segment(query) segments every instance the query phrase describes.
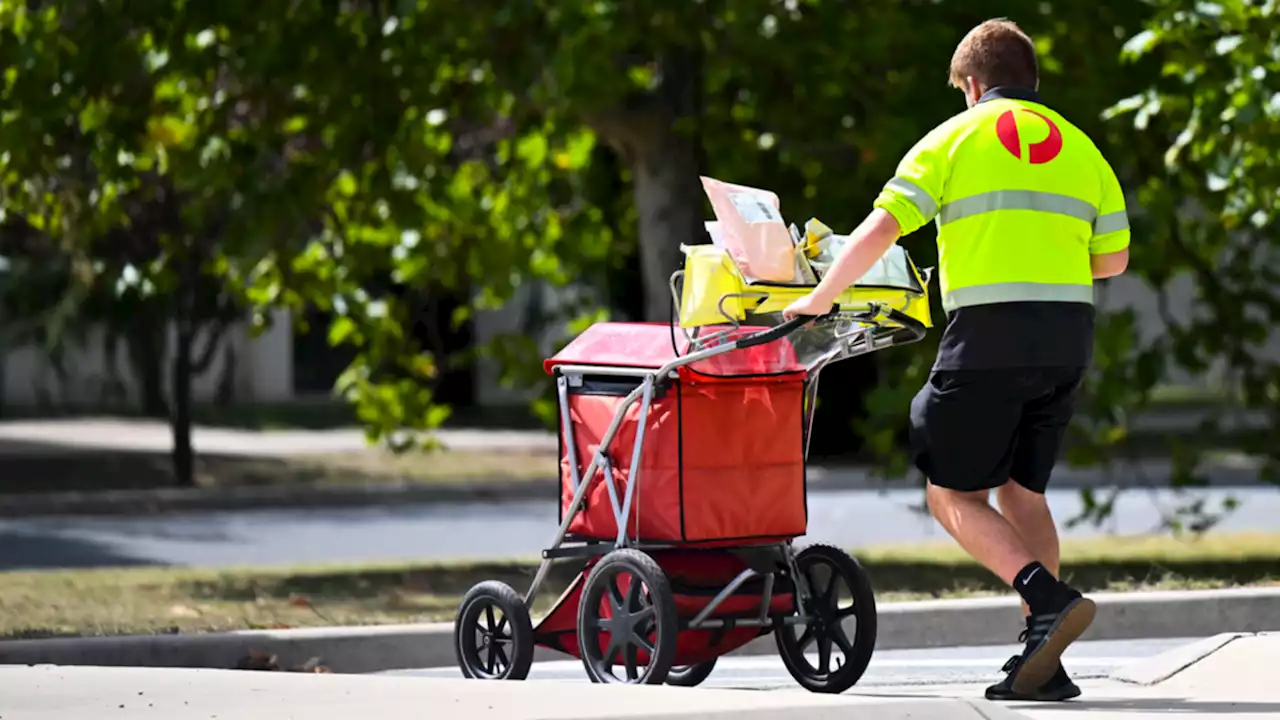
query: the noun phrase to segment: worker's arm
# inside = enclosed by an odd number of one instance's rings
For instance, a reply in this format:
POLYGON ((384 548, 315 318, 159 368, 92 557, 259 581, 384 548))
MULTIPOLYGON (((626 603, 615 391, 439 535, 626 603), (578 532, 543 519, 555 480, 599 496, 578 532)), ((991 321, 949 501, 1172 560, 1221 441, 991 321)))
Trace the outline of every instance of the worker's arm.
POLYGON ((873 267, 876 262, 882 258, 900 235, 900 226, 895 217, 883 209, 875 208, 851 234, 847 242, 818 285, 811 293, 814 303, 824 311, 829 309, 844 290, 850 287, 873 267))
POLYGON ((1127 248, 1116 252, 1091 255, 1090 261, 1093 279, 1102 279, 1114 277, 1124 273, 1127 268, 1129 256, 1129 252, 1127 248))
POLYGON ((1094 222, 1093 235, 1089 244, 1091 270, 1094 279, 1110 278, 1122 274, 1127 268, 1129 256, 1130 230, 1123 191, 1111 167, 1103 161, 1103 193, 1098 216, 1094 222))

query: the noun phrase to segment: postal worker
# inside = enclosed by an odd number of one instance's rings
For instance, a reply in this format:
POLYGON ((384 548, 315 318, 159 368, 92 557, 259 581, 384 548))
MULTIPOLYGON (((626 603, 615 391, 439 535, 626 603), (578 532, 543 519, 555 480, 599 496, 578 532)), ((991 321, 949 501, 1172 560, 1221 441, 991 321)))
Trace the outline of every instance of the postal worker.
POLYGON ((992 700, 1065 700, 1081 693, 1060 664, 1061 654, 1091 625, 1096 605, 1060 579, 1058 536, 1044 494, 1093 351, 1093 280, 1117 276, 1127 268, 1130 235, 1123 193, 1114 172, 1093 142, 1038 95, 1038 62, 1033 43, 1014 22, 998 18, 977 26, 961 40, 950 63, 950 83, 964 93, 968 109, 943 122, 909 150, 832 267, 813 291, 783 311, 786 318, 822 314, 900 238, 935 220, 942 302, 948 319, 930 376, 911 404, 910 432, 913 463, 927 479, 926 497, 931 513, 961 547, 1020 594, 1026 616, 1025 649, 1004 665, 1005 678, 985 693, 992 700), (999 511, 988 501, 994 489, 999 511))

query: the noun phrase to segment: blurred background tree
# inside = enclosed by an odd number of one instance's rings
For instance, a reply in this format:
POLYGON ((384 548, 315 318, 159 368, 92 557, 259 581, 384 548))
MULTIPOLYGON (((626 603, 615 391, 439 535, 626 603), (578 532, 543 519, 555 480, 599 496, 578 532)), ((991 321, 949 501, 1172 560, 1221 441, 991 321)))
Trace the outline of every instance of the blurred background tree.
MULTIPOLYGON (((13 269, 5 294, 10 330, 56 349, 89 324, 103 324, 126 345, 144 383, 143 408, 173 417, 177 445, 189 444, 189 376, 217 350, 220 327, 245 316, 261 327, 272 309, 287 308, 301 325, 320 317, 351 361, 335 388, 355 406, 370 438, 405 447, 423 442, 448 416, 448 369, 480 352, 502 361, 508 383, 541 388, 539 328, 564 326, 561 339, 604 317, 666 321, 672 312, 667 278, 681 263, 680 245, 708 242, 702 223, 711 217, 698 174, 775 190, 790 221, 818 217, 841 231, 856 225, 906 149, 931 127, 964 108, 962 95, 945 85, 950 54, 967 29, 989 17, 1011 16, 1038 40, 1044 97, 1096 140, 1131 192, 1135 228, 1132 272, 1158 290, 1189 275, 1204 314, 1169 318, 1169 331, 1154 336, 1127 310, 1099 318, 1096 364, 1072 443, 1075 462, 1120 460, 1133 416, 1176 366, 1194 372, 1225 363, 1253 405, 1275 412, 1278 374, 1257 347, 1275 321, 1275 273, 1266 256, 1275 242, 1278 39, 1275 1, 1204 3, 1134 0, 1107 3, 909 0, 875 3, 794 0, 476 1, 460 5, 422 0, 276 3, 96 2, 0 4, 0 56, 6 69, 0 131, 5 250, 13 269), (441 337, 535 284, 577 289, 555 308, 528 302, 526 327, 466 354, 449 354, 441 337)), ((925 378, 936 348, 937 331, 924 343, 837 365, 825 374, 813 456, 871 457, 891 477, 907 470, 901 448, 909 399, 925 378)), ((902 241, 922 267, 936 262, 931 226, 902 241)), ((1168 450, 1180 462, 1176 482, 1195 485, 1198 450, 1183 443, 1168 450)), ((1091 516, 1104 515, 1113 499, 1089 496, 1091 516)))

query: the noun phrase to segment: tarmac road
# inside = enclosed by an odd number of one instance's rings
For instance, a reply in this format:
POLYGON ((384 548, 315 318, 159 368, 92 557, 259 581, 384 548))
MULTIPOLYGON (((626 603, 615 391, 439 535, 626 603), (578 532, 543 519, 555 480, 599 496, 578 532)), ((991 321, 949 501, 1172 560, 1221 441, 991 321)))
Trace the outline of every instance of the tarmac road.
MULTIPOLYGON (((135 517, 48 517, 0 520, 0 570, 132 565, 231 566, 270 566, 408 560, 534 557, 551 541, 558 523, 554 500, 374 508, 234 511, 135 517)), ((846 490, 809 493, 810 532, 803 542, 829 542, 847 547, 945 540, 945 535, 932 519, 912 509, 922 501, 919 490, 846 490)), ((1085 537, 1111 533, 1134 534, 1156 531, 1162 511, 1187 500, 1170 491, 1131 490, 1121 495, 1113 516, 1104 527, 1082 526, 1064 530, 1064 536, 1085 537)), ((1215 508, 1230 494, 1243 504, 1217 528, 1223 531, 1268 531, 1280 528, 1280 492, 1273 488, 1214 488, 1203 491, 1207 508, 1215 508)), ((1050 502, 1060 522, 1078 512, 1082 505, 1076 490, 1064 489, 1049 492, 1050 502)))
MULTIPOLYGON (((1007 659, 1021 651, 1021 645, 876 651, 868 670, 853 690, 884 686, 973 684, 997 682, 1002 676, 999 670, 1007 659)), ((1143 639, 1126 641, 1082 641, 1069 648, 1063 659, 1063 665, 1075 680, 1106 677, 1117 668, 1137 660, 1157 655, 1196 639, 1143 639)), ((773 656, 731 657, 720 658, 714 671, 701 687, 767 690, 797 688, 779 658, 773 656)), ((547 680, 588 682, 581 662, 575 659, 535 663, 529 677, 531 681, 547 680)), ((455 667, 402 671, 392 671, 380 674, 446 678, 461 677, 460 671, 455 667)))

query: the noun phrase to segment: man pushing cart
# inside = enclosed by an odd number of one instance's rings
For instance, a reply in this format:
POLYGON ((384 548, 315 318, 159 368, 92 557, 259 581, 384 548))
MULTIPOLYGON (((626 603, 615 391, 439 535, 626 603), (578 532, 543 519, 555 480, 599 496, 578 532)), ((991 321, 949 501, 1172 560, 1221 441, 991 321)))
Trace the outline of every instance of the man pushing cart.
POLYGON ((1027 612, 1024 651, 1005 664, 1006 679, 986 690, 991 700, 1065 700, 1081 694, 1060 663, 1062 652, 1087 629, 1095 615, 1094 603, 1058 579, 1058 539, 1044 493, 1092 353, 1093 280, 1120 275, 1127 266, 1130 235, 1124 196, 1114 172, 1089 138, 1041 100, 1034 43, 1012 22, 993 19, 974 28, 960 43, 951 62, 950 83, 964 92, 969 109, 940 125, 910 150, 837 261, 812 293, 783 311, 788 318, 822 314, 844 285, 862 274, 897 239, 936 219, 942 300, 949 319, 931 375, 911 406, 911 434, 916 466, 928 478, 927 499, 932 513, 962 547, 1021 594, 1027 612), (989 506, 990 490, 995 489, 1001 513, 989 506))
POLYGON ((849 236, 836 235, 814 220, 801 232, 782 223, 774 193, 703 178, 718 220, 707 225, 713 243, 685 248, 685 267, 671 278, 675 319, 670 323, 597 323, 544 364, 556 383, 559 407, 561 523, 526 594, 493 580, 471 588, 459 608, 453 636, 459 665, 466 677, 519 680, 528 676, 536 644, 578 657, 593 682, 697 685, 711 673, 718 657, 771 633, 785 666, 802 688, 836 694, 854 686, 870 663, 876 639, 876 600, 861 564, 842 550, 820 544, 797 551, 792 542, 807 532, 805 466, 819 371, 832 362, 921 339, 930 326, 929 271, 919 269, 895 240, 937 219, 943 306, 949 317, 933 372, 910 408, 914 461, 928 479, 927 498, 934 515, 967 551, 1016 589, 1027 603, 1026 650, 1006 664, 1007 679, 987 690, 987 698, 1059 700, 1078 695, 1059 658, 1094 618, 1095 605, 1058 579, 1057 537, 1043 494, 1091 352, 1092 281, 1124 271, 1129 237, 1123 195, 1112 170, 1088 138, 1040 100, 1033 44, 1012 22, 992 21, 973 29, 956 50, 951 82, 965 92, 969 109, 936 128, 908 153, 865 221, 849 236), (581 562, 582 570, 534 626, 530 611, 554 561, 581 562), (987 504, 994 487, 1004 515, 987 504))

